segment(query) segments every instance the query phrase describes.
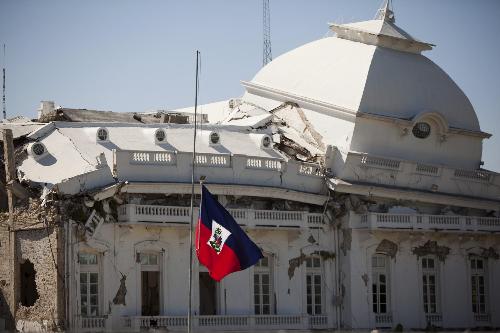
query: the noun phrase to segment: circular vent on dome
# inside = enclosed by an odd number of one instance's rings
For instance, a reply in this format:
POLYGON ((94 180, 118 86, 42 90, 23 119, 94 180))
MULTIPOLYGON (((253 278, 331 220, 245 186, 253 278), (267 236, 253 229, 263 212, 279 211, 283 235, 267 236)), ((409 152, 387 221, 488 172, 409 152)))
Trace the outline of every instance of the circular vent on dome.
POLYGON ((44 144, 40 142, 36 142, 31 144, 28 146, 28 153, 36 159, 38 159, 46 155, 47 154, 47 150, 44 144))
POLYGON ((166 134, 164 130, 162 129, 157 129, 155 133, 155 140, 159 143, 161 143, 165 142, 166 138, 166 134))
POLYGON ((220 135, 216 132, 211 132, 209 136, 210 144, 213 145, 220 144, 220 135))
POLYGON ((266 135, 266 136, 263 137, 262 142, 262 146, 265 148, 270 148, 272 145, 272 141, 271 137, 266 135))
POLYGON ((109 137, 108 130, 104 128, 99 128, 97 131, 97 140, 100 141, 108 141, 109 137))
POLYGON ((34 154, 38 156, 42 156, 45 152, 45 148, 43 144, 39 143, 35 143, 32 147, 32 150, 34 154))
POLYGON ((416 123, 412 130, 413 135, 418 138, 423 139, 427 138, 430 134, 431 130, 431 126, 428 123, 424 122, 420 122, 416 123))

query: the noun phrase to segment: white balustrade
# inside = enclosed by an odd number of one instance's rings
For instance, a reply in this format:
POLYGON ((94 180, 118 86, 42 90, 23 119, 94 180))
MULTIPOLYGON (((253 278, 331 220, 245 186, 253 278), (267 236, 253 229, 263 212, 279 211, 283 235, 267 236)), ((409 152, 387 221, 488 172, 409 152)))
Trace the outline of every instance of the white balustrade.
POLYGON ((175 152, 149 152, 131 151, 130 154, 130 158, 129 162, 132 164, 160 164, 173 165, 176 163, 175 152))
MULTIPOLYGON (((321 227, 325 224, 322 213, 310 213, 299 211, 256 210, 248 209, 228 209, 229 212, 238 223, 248 227, 274 227, 285 228, 290 227, 294 228, 317 227, 321 227)), ((118 207, 118 220, 121 222, 138 223, 142 222, 165 223, 190 223, 190 207, 170 206, 142 205, 127 204, 118 207)), ((198 216, 198 208, 195 208, 195 216, 198 216)))
POLYGON ((85 331, 88 332, 101 331, 105 329, 106 325, 106 318, 104 317, 81 317, 79 318, 80 324, 80 328, 85 331))
POLYGON ((379 168, 390 169, 395 170, 399 170, 400 166, 400 161, 386 158, 371 156, 367 155, 363 155, 361 158, 361 164, 379 168))
POLYGON ((316 316, 311 316, 307 319, 309 319, 309 326, 313 328, 327 328, 328 324, 328 317, 325 315, 314 315, 316 316))
POLYGON ((320 213, 308 213, 307 216, 308 224, 310 227, 315 226, 322 226, 324 223, 324 215, 320 213))
POLYGON ((429 322, 433 324, 436 323, 440 323, 442 320, 442 315, 440 314, 426 314, 426 322, 429 322))
POLYGON ((479 323, 486 324, 484 323, 489 323, 491 319, 489 314, 475 314, 474 317, 475 321, 479 323))
POLYGON ((351 226, 355 228, 365 228, 376 229, 380 228, 409 229, 434 230, 466 231, 483 232, 500 232, 500 218, 490 217, 459 216, 439 215, 411 214, 371 213, 359 215, 353 214, 351 218, 351 226))
POLYGON ((298 326, 301 325, 301 315, 264 315, 260 316, 255 316, 255 326, 278 326, 281 328, 285 326, 288 327, 298 326))
POLYGON ((196 165, 199 166, 223 167, 229 167, 231 166, 231 162, 230 155, 228 154, 196 154, 195 161, 196 165))
POLYGON ((500 218, 488 217, 478 217, 476 218, 475 219, 476 223, 476 227, 478 230, 487 231, 500 231, 500 218))
MULTIPOLYGON (((197 327, 202 330, 207 330, 248 329, 295 329, 318 328, 328 328, 329 323, 327 315, 308 316, 309 315, 212 315, 208 316, 193 316, 193 327, 197 327)), ((125 327, 132 329, 134 331, 139 331, 143 329, 181 329, 187 326, 187 316, 137 316, 135 317, 124 317, 124 321, 125 327)))
POLYGON ((456 169, 454 173, 454 176, 459 178, 463 178, 472 180, 479 181, 489 182, 492 178, 492 174, 486 171, 482 170, 464 170, 456 169))
POLYGON ((198 327, 235 327, 248 326, 248 316, 220 316, 214 315, 216 316, 198 316, 198 327))
POLYGON ((421 174, 427 175, 431 175, 435 176, 439 174, 439 167, 431 165, 420 164, 416 164, 415 172, 421 174))
POLYGON ((450 194, 495 200, 498 198, 498 189, 500 185, 500 177, 498 173, 479 169, 468 170, 438 165, 419 163, 415 161, 394 159, 355 152, 348 152, 345 163, 333 167, 336 177, 347 182, 373 183, 379 186, 393 186, 408 189, 415 189, 442 194, 450 194))
POLYGON ((392 315, 390 314, 375 314, 375 323, 378 325, 391 325, 392 323, 392 315))
POLYGON ((246 168, 255 169, 271 170, 276 171, 280 171, 282 167, 281 162, 282 164, 281 160, 275 159, 262 158, 254 157, 248 157, 246 161, 246 168))
POLYGON ((303 163, 299 165, 298 172, 299 175, 313 176, 318 177, 323 177, 324 173, 322 168, 319 164, 303 163))

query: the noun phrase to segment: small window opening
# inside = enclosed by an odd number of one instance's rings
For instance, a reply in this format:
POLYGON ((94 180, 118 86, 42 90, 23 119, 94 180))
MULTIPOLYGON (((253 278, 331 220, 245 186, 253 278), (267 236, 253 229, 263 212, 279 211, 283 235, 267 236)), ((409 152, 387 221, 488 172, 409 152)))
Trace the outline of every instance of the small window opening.
POLYGON ((108 133, 106 129, 102 128, 99 128, 97 132, 97 137, 99 140, 100 141, 106 141, 108 138, 108 133))
POLYGON ((269 136, 265 136, 262 141, 262 143, 263 147, 267 148, 270 147, 271 143, 271 138, 269 136))
POLYGON ((415 137, 423 139, 427 138, 430 134, 431 130, 431 126, 427 123, 423 122, 417 122, 413 128, 412 133, 413 133, 415 137))
POLYGON ((22 264, 20 266, 20 272, 21 278, 20 293, 21 303, 23 306, 30 307, 34 305, 39 296, 37 289, 36 282, 36 271, 33 264, 28 259, 22 264))
POLYGON ((218 144, 220 140, 220 137, 218 133, 214 132, 213 131, 210 135, 210 142, 213 144, 218 144))
POLYGON ((40 156, 44 154, 45 153, 45 149, 44 145, 39 143, 34 143, 32 147, 32 150, 35 155, 40 156))
POLYGON ((157 141, 159 142, 163 142, 165 139, 166 138, 166 134, 164 130, 160 129, 158 130, 157 130, 155 134, 156 138, 157 141))

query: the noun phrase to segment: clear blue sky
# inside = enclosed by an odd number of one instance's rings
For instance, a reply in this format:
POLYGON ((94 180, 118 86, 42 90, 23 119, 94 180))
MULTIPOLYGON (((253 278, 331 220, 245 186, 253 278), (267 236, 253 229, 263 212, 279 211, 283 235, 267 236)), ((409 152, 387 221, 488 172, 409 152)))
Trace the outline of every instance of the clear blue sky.
MULTIPOLYGON (((261 0, 161 1, 94 0, 78 1, 0 0, 0 43, 7 43, 7 104, 9 116, 22 115, 34 117, 40 100, 54 100, 60 106, 119 111, 143 111, 160 108, 174 108, 193 105, 195 49, 202 51, 201 103, 241 96, 243 90, 238 81, 251 79, 262 64, 262 4, 261 0)), ((483 158, 486 167, 500 172, 500 0, 394 0, 396 23, 417 38, 438 45, 435 49, 424 54, 445 70, 466 93, 476 110, 483 130, 495 136, 485 141, 483 158)), ((272 47, 274 57, 305 43, 323 37, 328 31, 327 22, 346 22, 372 19, 382 0, 334 0, 312 1, 270 0, 272 47)))

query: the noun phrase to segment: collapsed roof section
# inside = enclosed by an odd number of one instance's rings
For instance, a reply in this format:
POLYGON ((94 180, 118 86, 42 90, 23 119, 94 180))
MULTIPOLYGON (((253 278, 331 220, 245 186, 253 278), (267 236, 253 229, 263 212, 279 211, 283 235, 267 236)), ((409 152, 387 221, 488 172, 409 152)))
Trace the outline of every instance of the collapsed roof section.
MULTIPOLYGON (((190 178, 193 135, 193 124, 125 122, 114 122, 122 117, 129 120, 128 115, 106 112, 58 108, 41 116, 52 116, 67 121, 53 121, 38 128, 27 136, 29 142, 25 146, 27 152, 17 168, 19 180, 45 188, 44 195, 51 190, 70 195, 87 191, 124 181, 170 182, 187 182, 190 178), (83 119, 102 120, 97 122, 79 122, 83 119)), ((196 165, 210 167, 205 173, 211 181, 220 183, 253 184, 261 182, 263 186, 282 186, 288 177, 294 178, 297 173, 311 173, 315 177, 320 174, 318 170, 305 170, 303 163, 310 162, 317 164, 323 161, 323 147, 320 136, 312 130, 297 105, 284 104, 270 112, 244 104, 237 100, 232 100, 231 114, 224 123, 216 124, 205 123, 198 126, 196 150, 196 165), (292 172, 290 176, 284 176, 285 172, 292 172), (291 165, 284 165, 291 159, 291 165)), ((298 189, 305 189, 318 184, 299 179, 299 183, 292 186, 298 189)))

